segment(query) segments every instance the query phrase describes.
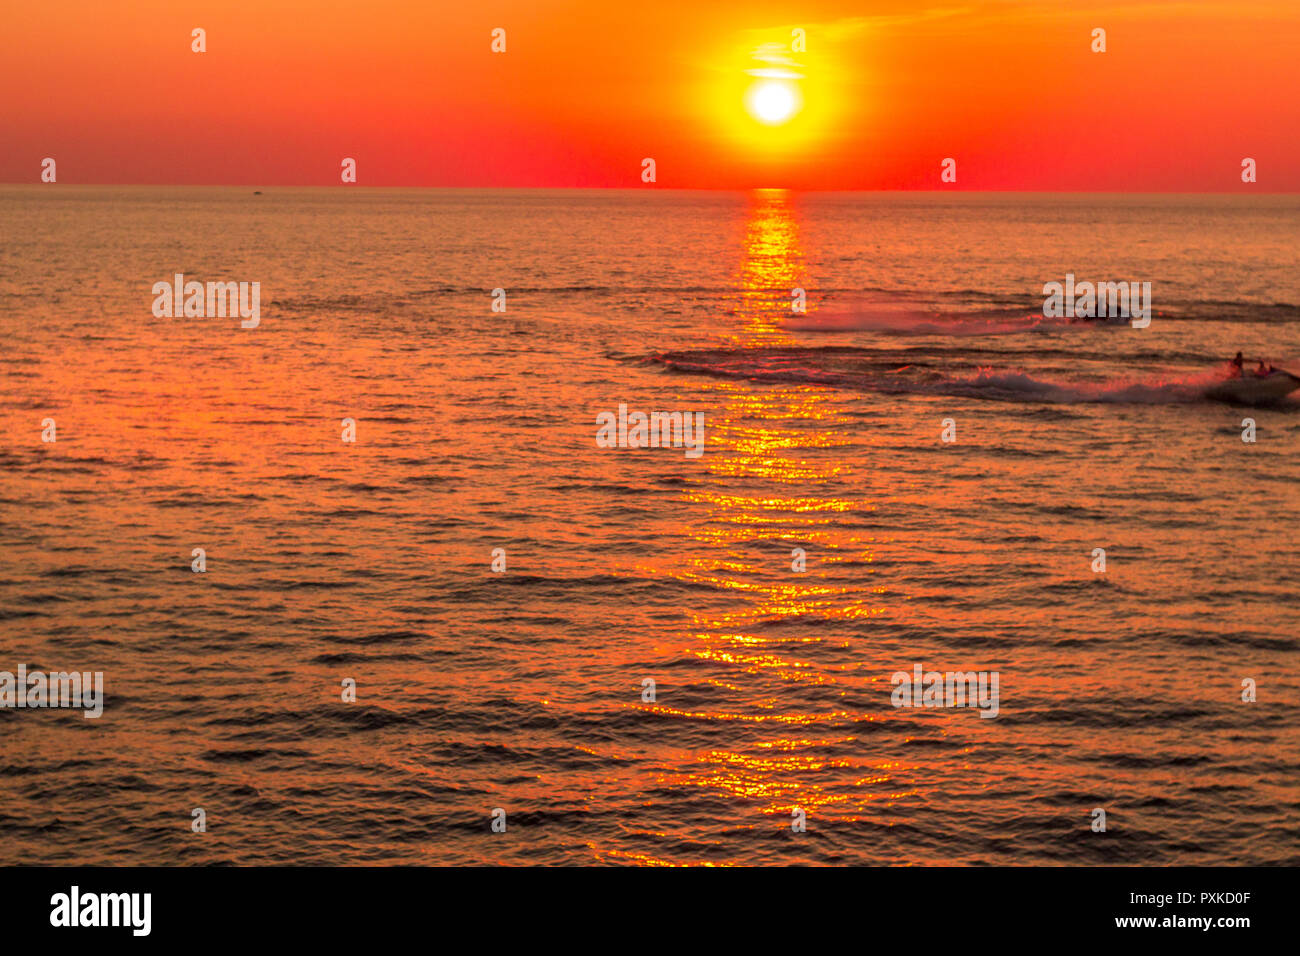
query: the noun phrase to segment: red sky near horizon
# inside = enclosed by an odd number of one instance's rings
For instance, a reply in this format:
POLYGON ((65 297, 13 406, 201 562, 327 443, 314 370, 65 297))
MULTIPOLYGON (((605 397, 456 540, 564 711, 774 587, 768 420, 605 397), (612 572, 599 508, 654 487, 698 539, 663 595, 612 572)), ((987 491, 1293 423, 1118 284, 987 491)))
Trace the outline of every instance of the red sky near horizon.
POLYGON ((359 184, 383 186, 561 186, 664 188, 940 189, 1290 192, 1300 189, 1300 4, 1293 0, 1208 0, 1120 3, 1032 0, 908 2, 677 0, 616 4, 603 0, 486 0, 469 4, 422 0, 219 0, 177 4, 172 0, 46 0, 6 10, 0 41, 1 182, 38 183, 43 157, 56 158, 59 183, 338 185, 342 157, 356 158, 359 184), (803 105, 794 115, 765 126, 745 106, 753 86, 773 71, 803 105), (1240 182, 1244 157, 1258 162, 1258 183, 1240 182), (957 183, 940 182, 941 162, 956 159, 957 183), (191 52, 193 28, 206 30, 206 53, 191 52), (655 187, 640 180, 645 157, 656 163, 655 187), (1106 53, 1093 53, 1093 29, 1106 30, 1106 53), (506 52, 492 52, 492 30, 505 29, 506 52), (804 50, 792 49, 795 29, 804 31, 804 50))

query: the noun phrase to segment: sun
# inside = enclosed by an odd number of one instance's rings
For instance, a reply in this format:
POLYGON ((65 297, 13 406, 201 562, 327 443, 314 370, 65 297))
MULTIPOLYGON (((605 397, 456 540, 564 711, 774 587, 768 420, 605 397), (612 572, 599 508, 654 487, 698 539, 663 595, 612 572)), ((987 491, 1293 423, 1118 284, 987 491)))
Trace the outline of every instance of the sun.
POLYGON ((765 79, 750 86, 745 97, 746 108, 755 119, 767 125, 779 125, 791 119, 800 109, 800 98, 794 86, 790 83, 772 79, 765 79))

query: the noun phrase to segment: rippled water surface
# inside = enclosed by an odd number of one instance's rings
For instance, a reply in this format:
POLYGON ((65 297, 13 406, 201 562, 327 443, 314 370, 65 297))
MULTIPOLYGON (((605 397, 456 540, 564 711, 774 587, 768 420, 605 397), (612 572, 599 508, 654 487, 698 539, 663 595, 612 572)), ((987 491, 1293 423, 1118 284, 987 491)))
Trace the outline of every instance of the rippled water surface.
POLYGON ((1245 410, 1206 399, 1233 351, 1300 367, 1300 198, 729 193, 67 188, 0 187, 0 633, 0 669, 103 670, 106 712, 0 709, 0 863, 550 863, 1159 864, 1300 862, 1298 675, 1300 404, 1245 410), (1042 285, 1065 277, 1153 283, 1150 327, 1043 320, 1042 285), (152 285, 179 272, 196 279, 261 282, 261 325, 248 330, 231 318, 155 318, 152 285), (596 417, 619 408, 704 413, 705 452, 597 447, 596 417), (924 670, 999 672, 1000 712, 891 707, 892 674, 924 670), (191 810, 202 807, 209 830, 191 833, 191 810), (490 831, 493 808, 507 811, 507 832, 490 831), (807 314, 791 312, 793 289, 806 290, 807 314), (1107 810, 1107 833, 1091 831, 1094 808, 1107 810), (807 833, 791 833, 792 810, 807 813, 807 833), (191 571, 193 548, 206 550, 207 572, 191 571), (41 442, 43 419, 56 420, 57 442, 41 442))

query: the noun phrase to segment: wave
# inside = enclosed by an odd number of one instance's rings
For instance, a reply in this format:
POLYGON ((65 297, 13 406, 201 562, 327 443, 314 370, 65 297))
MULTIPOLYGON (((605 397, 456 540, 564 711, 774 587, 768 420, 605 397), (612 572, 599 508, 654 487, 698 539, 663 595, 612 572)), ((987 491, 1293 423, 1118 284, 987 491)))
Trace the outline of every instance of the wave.
MULTIPOLYGON (((807 290, 810 309, 820 309, 804 315, 786 317, 787 328, 824 331, 856 329, 919 333, 970 330, 987 325, 984 334, 1042 328, 1086 328, 1109 324, 1126 325, 1126 320, 1047 319, 1042 316, 1043 297, 1031 283, 1022 288, 995 291, 966 288, 930 288, 922 290, 880 287, 811 286, 807 290)), ((546 300, 552 296, 653 297, 676 303, 706 299, 720 305, 769 297, 772 308, 789 310, 789 287, 718 284, 622 282, 605 276, 606 281, 549 284, 523 283, 508 287, 508 293, 546 300)), ((418 288, 313 296, 282 296, 268 301, 268 306, 282 313, 365 312, 401 306, 425 305, 440 299, 491 295, 490 287, 450 282, 418 288)), ((1291 302, 1183 297, 1170 299, 1162 296, 1153 320, 1177 320, 1278 323, 1300 321, 1300 305, 1291 302)))

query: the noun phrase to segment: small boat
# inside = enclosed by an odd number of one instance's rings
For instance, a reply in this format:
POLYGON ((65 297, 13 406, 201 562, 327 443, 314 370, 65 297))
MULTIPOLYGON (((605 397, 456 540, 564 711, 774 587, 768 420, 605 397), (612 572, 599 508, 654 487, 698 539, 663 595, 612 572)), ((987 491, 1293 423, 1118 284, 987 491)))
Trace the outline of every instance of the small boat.
POLYGON ((1276 404, 1300 387, 1300 377, 1279 369, 1275 369, 1263 376, 1250 372, 1226 380, 1208 389, 1205 394, 1207 398, 1237 404, 1256 406, 1276 404))

